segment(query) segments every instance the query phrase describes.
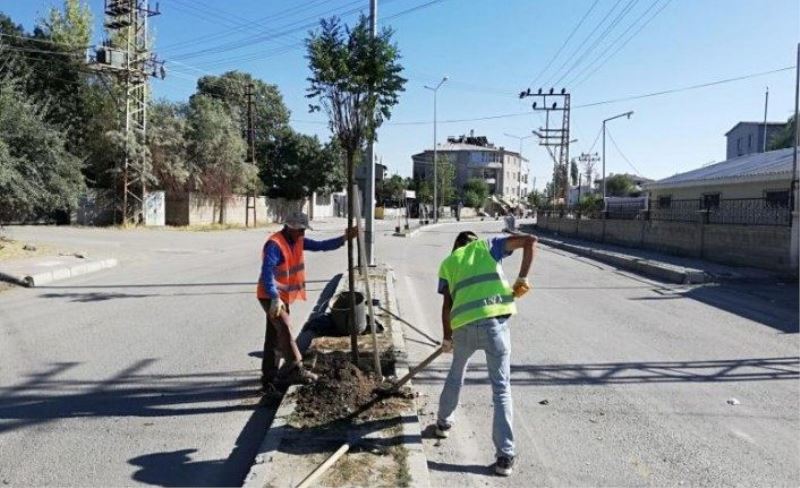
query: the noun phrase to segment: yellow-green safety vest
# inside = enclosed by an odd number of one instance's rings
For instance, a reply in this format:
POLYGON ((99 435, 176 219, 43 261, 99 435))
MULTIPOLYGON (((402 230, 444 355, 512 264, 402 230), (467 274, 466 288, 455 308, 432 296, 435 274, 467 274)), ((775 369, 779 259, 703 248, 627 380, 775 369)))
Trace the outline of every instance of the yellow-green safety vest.
POLYGON ((494 317, 515 314, 516 310, 511 287, 505 279, 501 265, 491 254, 488 242, 482 239, 470 243, 454 251, 440 264, 439 277, 447 281, 450 294, 453 302, 450 314, 451 329, 456 329, 469 323, 494 317))

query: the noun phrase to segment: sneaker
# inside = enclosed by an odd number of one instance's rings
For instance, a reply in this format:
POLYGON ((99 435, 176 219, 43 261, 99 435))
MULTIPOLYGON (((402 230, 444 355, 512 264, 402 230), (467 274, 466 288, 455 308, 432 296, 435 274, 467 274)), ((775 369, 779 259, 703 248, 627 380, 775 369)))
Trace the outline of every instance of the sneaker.
POLYGON ((440 438, 445 438, 449 437, 449 433, 452 427, 452 425, 446 422, 439 420, 437 420, 435 432, 436 436, 440 438))
POLYGON ((501 476, 510 476, 513 471, 514 461, 514 457, 502 456, 497 458, 495 466, 495 473, 501 476))

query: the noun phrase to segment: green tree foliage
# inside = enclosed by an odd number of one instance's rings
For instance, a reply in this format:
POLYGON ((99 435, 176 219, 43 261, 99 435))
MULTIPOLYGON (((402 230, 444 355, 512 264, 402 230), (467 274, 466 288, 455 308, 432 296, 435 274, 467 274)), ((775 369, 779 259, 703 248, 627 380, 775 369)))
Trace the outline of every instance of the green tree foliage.
MULTIPOLYGON (((346 164, 348 199, 348 226, 352 226, 354 217, 354 200, 352 192, 355 165, 366 143, 375 139, 375 131, 385 120, 390 118, 392 109, 398 102, 406 80, 400 76, 402 69, 398 48, 391 42, 392 31, 386 28, 373 37, 366 17, 362 15, 356 25, 348 29, 343 29, 338 18, 322 19, 319 32, 312 33, 306 41, 308 62, 311 73, 308 79, 309 85, 306 95, 312 102, 309 107, 311 112, 324 111, 328 117, 330 129, 342 150, 346 164)), ((349 292, 354 293, 354 252, 352 241, 348 241, 348 272, 349 292)), ((354 328, 351 337, 352 361, 357 362, 358 356, 357 337, 354 328)))
POLYGON ((430 182, 425 180, 418 180, 416 188, 416 194, 418 202, 424 204, 429 204, 433 202, 433 191, 432 186, 430 182))
POLYGON ((341 153, 333 142, 323 146, 316 136, 308 136, 288 130, 283 132, 273 145, 273 149, 268 156, 269 163, 260 163, 260 177, 267 187, 269 196, 297 200, 310 196, 312 192, 339 190, 343 185, 341 153))
POLYGON ((235 71, 229 71, 220 76, 204 76, 197 81, 197 95, 209 96, 223 101, 237 122, 242 135, 245 136, 248 125, 247 116, 247 102, 246 91, 248 85, 253 84, 253 101, 254 107, 256 150, 256 162, 260 163, 268 160, 272 147, 283 134, 289 129, 288 125, 290 112, 285 105, 278 87, 253 77, 250 73, 235 71))
POLYGON ((607 178, 606 187, 606 192, 608 196, 624 197, 629 196, 635 191, 635 184, 629 176, 624 174, 618 174, 616 175, 612 175, 607 178))
POLYGON ((455 198, 455 167, 450 161, 448 157, 443 155, 438 155, 437 162, 437 180, 438 184, 437 193, 439 207, 447 206, 454 202, 455 198))
POLYGON ((475 208, 476 210, 483 206, 484 202, 489 194, 489 188, 487 184, 483 179, 478 178, 474 178, 467 181, 464 185, 463 190, 464 190, 463 197, 464 204, 468 207, 475 208))
POLYGON ((85 188, 81 170, 81 161, 66 150, 66 139, 64 133, 46 122, 42 114, 42 108, 9 82, 0 80, 0 220, 21 220, 48 216, 58 211, 66 211, 76 206, 78 196, 85 188))
POLYGON ((376 197, 379 202, 399 202, 402 198, 403 192, 406 188, 406 181, 399 175, 395 174, 389 178, 379 182, 376 186, 376 197))
POLYGON ((226 198, 238 191, 245 191, 255 187, 257 179, 257 169, 255 165, 245 162, 246 145, 240 133, 239 127, 224 102, 204 95, 193 96, 189 105, 187 138, 190 160, 189 170, 190 176, 189 182, 190 188, 218 198, 221 210, 219 218, 221 224, 226 198))
POLYGON ((768 144, 768 150, 774 150, 793 147, 795 139, 795 119, 792 115, 787 121, 786 126, 775 134, 770 140, 768 144))
POLYGON ((533 207, 540 208, 545 206, 547 202, 545 194, 535 189, 528 194, 527 198, 529 205, 533 207))
POLYGON ((603 199, 602 194, 587 194, 581 196, 578 205, 580 212, 585 215, 590 215, 590 214, 602 211, 603 207, 603 199))
POLYGON ((154 183, 160 188, 173 193, 181 193, 185 190, 189 175, 189 169, 187 165, 188 153, 188 142, 186 138, 188 105, 182 103, 178 103, 162 100, 152 104, 149 109, 149 129, 147 135, 147 143, 150 153, 154 183))

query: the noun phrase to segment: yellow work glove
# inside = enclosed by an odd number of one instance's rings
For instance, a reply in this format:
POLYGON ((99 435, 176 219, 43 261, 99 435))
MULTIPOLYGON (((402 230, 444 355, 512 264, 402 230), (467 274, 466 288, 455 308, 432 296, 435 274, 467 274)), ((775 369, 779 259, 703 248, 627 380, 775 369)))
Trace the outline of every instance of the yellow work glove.
POLYGON ((285 311, 285 305, 280 298, 276 298, 271 301, 269 312, 269 316, 276 318, 280 316, 283 311, 285 311))
POLYGON ((529 281, 527 277, 518 277, 514 284, 512 288, 514 298, 517 299, 521 297, 527 293, 533 288, 529 281))

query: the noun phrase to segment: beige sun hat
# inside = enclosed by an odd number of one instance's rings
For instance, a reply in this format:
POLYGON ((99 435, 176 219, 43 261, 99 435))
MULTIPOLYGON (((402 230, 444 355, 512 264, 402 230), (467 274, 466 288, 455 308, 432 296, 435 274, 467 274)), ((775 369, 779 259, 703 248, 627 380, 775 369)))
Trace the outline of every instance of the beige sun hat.
POLYGON ((283 224, 292 229, 300 230, 301 229, 305 229, 314 230, 310 225, 308 215, 302 212, 298 211, 293 211, 288 214, 284 220, 283 224))

